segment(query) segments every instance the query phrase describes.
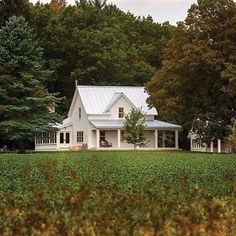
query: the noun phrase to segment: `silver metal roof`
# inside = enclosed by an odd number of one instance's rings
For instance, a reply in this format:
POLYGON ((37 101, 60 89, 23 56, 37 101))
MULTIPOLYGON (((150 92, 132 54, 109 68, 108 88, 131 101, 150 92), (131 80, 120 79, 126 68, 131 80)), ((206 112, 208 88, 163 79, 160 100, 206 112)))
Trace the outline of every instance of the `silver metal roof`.
POLYGON ((59 124, 55 127, 61 129, 69 126, 73 124, 73 122, 72 118, 66 118, 65 121, 64 119, 62 124, 59 124))
POLYGON ((96 115, 103 114, 106 109, 111 103, 120 94, 124 94, 136 108, 142 108, 142 111, 148 115, 157 115, 157 112, 155 108, 153 108, 149 109, 149 108, 146 101, 149 95, 145 92, 144 87, 133 87, 111 86, 77 86, 78 91, 82 100, 83 104, 87 114, 96 115))
MULTIPOLYGON (((119 129, 123 128, 123 124, 124 120, 90 120, 90 123, 95 127, 93 128, 106 129, 119 129)), ((146 120, 145 123, 147 129, 158 129, 156 128, 163 129, 180 129, 181 127, 181 126, 165 122, 157 120, 146 120)))

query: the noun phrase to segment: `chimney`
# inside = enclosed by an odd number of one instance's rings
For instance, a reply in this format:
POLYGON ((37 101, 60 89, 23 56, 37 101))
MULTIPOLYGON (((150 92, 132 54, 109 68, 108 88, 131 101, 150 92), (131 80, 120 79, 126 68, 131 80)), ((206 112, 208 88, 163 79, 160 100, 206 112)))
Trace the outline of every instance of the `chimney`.
POLYGON ((78 80, 75 80, 75 85, 77 89, 78 84, 78 80))

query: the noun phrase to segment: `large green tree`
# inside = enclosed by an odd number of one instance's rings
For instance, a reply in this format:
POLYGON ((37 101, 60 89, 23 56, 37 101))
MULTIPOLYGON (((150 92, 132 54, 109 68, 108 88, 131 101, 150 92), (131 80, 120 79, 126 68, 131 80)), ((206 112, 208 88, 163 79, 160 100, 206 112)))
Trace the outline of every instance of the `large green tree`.
POLYGON ((58 102, 54 95, 49 93, 45 88, 43 84, 51 72, 44 69, 44 63, 42 49, 38 45, 35 35, 23 17, 12 17, 0 30, 0 102, 0 133, 2 138, 16 142, 20 145, 21 151, 24 151, 24 144, 25 142, 34 138, 35 132, 44 132, 52 130, 52 126, 57 120, 57 115, 48 110, 58 102))
POLYGON ((236 9, 235 2, 231 0, 198 0, 198 3, 192 5, 188 12, 188 16, 184 22, 179 24, 177 28, 174 30, 173 37, 165 51, 162 67, 147 85, 147 89, 150 95, 149 101, 150 105, 154 106, 159 110, 159 114, 165 119, 182 124, 184 129, 183 136, 187 138, 187 133, 192 128, 207 142, 214 138, 224 138, 227 134, 227 126, 230 122, 231 118, 235 116, 236 106, 236 39, 236 9))
POLYGON ((233 150, 232 151, 236 150, 236 119, 232 119, 232 124, 233 125, 229 126, 230 130, 230 133, 227 139, 229 143, 232 147, 233 150))

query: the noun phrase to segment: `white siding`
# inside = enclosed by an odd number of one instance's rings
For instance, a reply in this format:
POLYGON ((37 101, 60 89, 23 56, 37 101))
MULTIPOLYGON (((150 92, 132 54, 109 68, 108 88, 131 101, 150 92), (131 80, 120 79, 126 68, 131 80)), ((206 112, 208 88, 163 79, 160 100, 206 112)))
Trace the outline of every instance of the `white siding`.
POLYGON ((110 115, 109 119, 119 119, 119 109, 120 107, 124 108, 124 112, 126 116, 130 111, 132 107, 130 103, 123 97, 120 97, 113 105, 110 109, 109 111, 111 115, 110 115))
POLYGON ((78 93, 77 96, 75 98, 74 104, 71 116, 73 121, 73 125, 72 140, 72 145, 77 145, 77 131, 83 131, 84 139, 84 143, 87 144, 88 144, 89 140, 89 125, 88 118, 83 105, 80 97, 78 93), (80 120, 79 118, 79 109, 81 106, 81 114, 82 116, 80 120))

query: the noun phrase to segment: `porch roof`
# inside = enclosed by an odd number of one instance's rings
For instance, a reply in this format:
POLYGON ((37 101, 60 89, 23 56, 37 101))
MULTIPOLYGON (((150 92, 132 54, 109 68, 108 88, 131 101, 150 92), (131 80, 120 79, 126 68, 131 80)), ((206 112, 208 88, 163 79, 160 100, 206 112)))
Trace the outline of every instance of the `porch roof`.
MULTIPOLYGON (((123 128, 123 124, 124 120, 90 120, 90 122, 95 128, 100 129, 119 129, 123 128)), ((180 129, 181 127, 181 126, 165 122, 157 120, 146 120, 145 123, 147 129, 180 129)))

